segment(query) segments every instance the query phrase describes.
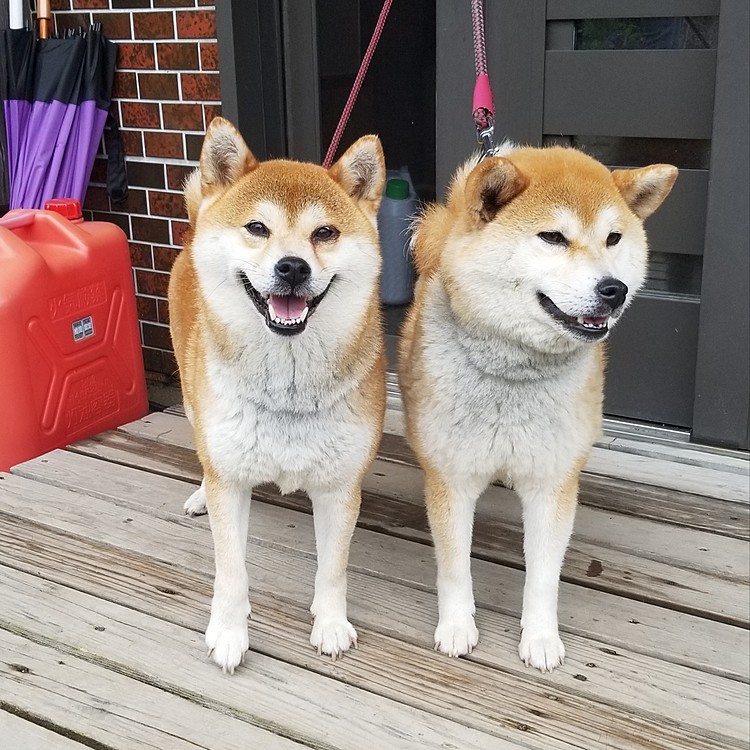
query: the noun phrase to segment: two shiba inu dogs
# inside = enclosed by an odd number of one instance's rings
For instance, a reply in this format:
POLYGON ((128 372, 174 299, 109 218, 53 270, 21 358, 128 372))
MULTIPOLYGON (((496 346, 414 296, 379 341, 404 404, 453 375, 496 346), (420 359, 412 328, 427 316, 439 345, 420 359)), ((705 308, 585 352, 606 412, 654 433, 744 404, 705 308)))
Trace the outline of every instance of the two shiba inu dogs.
MULTIPOLYGON (((468 653, 477 642, 469 562, 473 512, 478 495, 499 476, 517 490, 523 502, 527 572, 522 621, 521 659, 543 670, 555 667, 565 655, 557 630, 557 588, 560 569, 573 524, 578 475, 600 427, 603 369, 602 341, 644 278, 647 249, 642 222, 668 194, 677 171, 666 165, 614 172, 572 149, 516 149, 504 157, 471 162, 458 172, 446 207, 431 207, 418 225, 413 251, 421 274, 401 345, 401 378, 409 438, 426 472, 426 500, 438 561, 439 620, 435 647, 453 656, 468 653)), ((185 185, 191 230, 173 270, 169 293, 172 332, 185 399, 204 473, 203 484, 184 505, 187 513, 209 512, 215 550, 216 575, 206 642, 217 664, 232 673, 248 649, 248 583, 245 558, 251 488, 272 481, 284 492, 305 488, 312 500, 318 557, 310 643, 320 652, 336 657, 357 643, 346 613, 346 570, 350 541, 357 520, 362 479, 377 450, 385 411, 385 357, 377 291, 380 261, 375 221, 386 170, 379 141, 371 135, 358 140, 331 169, 283 160, 258 163, 231 124, 216 118, 208 129, 198 170, 185 185)))

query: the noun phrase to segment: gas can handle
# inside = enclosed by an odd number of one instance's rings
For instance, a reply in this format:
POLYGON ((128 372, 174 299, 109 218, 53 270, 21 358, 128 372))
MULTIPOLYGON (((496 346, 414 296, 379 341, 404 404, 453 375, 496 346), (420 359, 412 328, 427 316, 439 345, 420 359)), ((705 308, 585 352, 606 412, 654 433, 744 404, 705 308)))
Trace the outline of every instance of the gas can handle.
POLYGON ((36 217, 36 211, 32 209, 20 209, 10 212, 0 219, 0 226, 11 230, 17 228, 27 226, 33 223, 36 217))

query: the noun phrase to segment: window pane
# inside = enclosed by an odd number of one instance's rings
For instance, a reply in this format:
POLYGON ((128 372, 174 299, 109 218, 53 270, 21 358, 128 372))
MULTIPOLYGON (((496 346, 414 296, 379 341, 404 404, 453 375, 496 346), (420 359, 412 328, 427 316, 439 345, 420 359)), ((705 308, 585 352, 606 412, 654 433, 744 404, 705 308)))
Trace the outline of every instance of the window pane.
POLYGON ((718 33, 718 17, 641 18, 629 19, 583 19, 575 22, 575 50, 582 50, 692 49, 716 49, 718 33))

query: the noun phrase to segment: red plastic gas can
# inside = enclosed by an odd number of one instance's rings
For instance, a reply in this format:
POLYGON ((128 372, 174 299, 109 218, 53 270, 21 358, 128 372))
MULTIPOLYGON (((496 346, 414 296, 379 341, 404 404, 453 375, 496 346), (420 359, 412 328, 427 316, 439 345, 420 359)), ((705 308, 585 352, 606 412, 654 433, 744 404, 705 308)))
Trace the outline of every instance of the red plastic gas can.
POLYGON ((102 222, 73 222, 54 211, 16 210, 0 220, 0 470, 7 471, 13 465, 77 440, 145 416, 148 407, 131 268, 126 236, 116 225, 102 222))

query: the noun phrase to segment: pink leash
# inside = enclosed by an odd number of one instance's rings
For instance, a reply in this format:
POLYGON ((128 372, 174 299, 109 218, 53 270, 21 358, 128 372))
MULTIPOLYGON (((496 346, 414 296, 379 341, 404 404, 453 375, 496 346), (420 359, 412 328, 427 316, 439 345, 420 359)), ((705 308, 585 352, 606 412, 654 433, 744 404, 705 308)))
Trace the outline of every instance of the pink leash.
POLYGON ((382 8, 371 39, 362 61, 347 101, 334 134, 323 163, 323 167, 327 169, 331 166, 340 141, 370 64, 372 57, 381 35, 393 0, 385 0, 382 8))
POLYGON ((474 56, 476 79, 473 97, 472 111, 479 141, 482 145, 483 156, 492 155, 497 147, 494 140, 495 108, 487 70, 485 31, 484 23, 483 0, 472 0, 471 7, 473 34, 474 56))

